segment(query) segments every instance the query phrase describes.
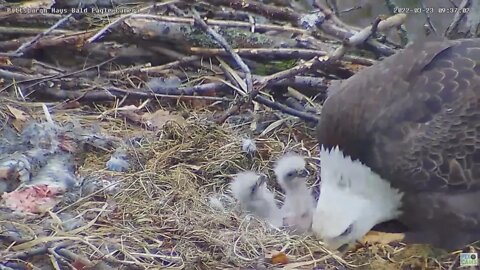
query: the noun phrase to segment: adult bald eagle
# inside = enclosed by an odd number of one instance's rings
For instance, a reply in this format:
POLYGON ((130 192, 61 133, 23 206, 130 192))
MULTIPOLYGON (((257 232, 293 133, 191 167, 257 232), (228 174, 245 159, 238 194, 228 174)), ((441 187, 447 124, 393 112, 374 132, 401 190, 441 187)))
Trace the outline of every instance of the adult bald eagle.
POLYGON ((362 238, 374 225, 389 220, 396 219, 408 227, 405 237, 406 242, 429 243, 440 248, 449 249, 460 248, 480 239, 480 39, 450 40, 418 42, 372 66, 364 69, 333 88, 323 107, 317 131, 318 140, 322 148, 320 155, 321 163, 321 190, 312 226, 312 231, 333 249, 362 238))

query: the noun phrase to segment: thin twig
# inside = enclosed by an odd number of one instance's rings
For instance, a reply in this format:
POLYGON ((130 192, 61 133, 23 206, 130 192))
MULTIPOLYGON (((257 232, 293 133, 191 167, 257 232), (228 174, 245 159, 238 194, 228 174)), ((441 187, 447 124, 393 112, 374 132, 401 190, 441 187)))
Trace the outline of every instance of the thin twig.
POLYGON ((167 5, 170 10, 176 15, 179 17, 185 17, 185 15, 186 15, 184 11, 178 8, 176 5, 172 4, 169 4, 167 5))
POLYGON ((338 10, 336 11, 333 10, 323 4, 322 1, 318 0, 315 0, 315 6, 317 6, 320 10, 322 12, 326 15, 325 16, 332 20, 332 22, 333 22, 341 27, 348 29, 353 29, 351 30, 358 31, 362 29, 357 27, 356 27, 349 25, 348 25, 341 20, 340 19, 338 16, 340 14, 337 14, 338 10))
MULTIPOLYGON (((233 51, 244 57, 266 57, 275 59, 278 58, 308 59, 310 59, 316 56, 323 56, 327 55, 327 51, 315 50, 311 49, 289 48, 238 48, 233 51)), ((192 53, 199 54, 205 56, 211 56, 226 55, 225 51, 221 49, 209 48, 191 47, 190 50, 192 53)), ((365 65, 369 66, 374 64, 377 61, 370 59, 356 56, 346 55, 345 54, 344 59, 355 64, 365 65)))
POLYGON ((159 3, 142 8, 138 10, 134 13, 130 13, 122 16, 118 18, 104 27, 93 36, 87 40, 87 43, 91 43, 96 41, 110 29, 124 21, 126 19, 135 15, 135 13, 142 12, 149 9, 153 7, 156 7, 174 4, 180 1, 178 0, 172 0, 167 2, 159 3))
POLYGON ((22 90, 24 90, 28 89, 43 82, 45 82, 52 79, 59 79, 74 75, 76 75, 87 71, 91 69, 98 69, 102 66, 115 60, 116 58, 117 57, 113 57, 102 62, 82 69, 65 74, 57 74, 39 77, 40 78, 27 78, 21 81, 19 81, 13 82, 6 86, 0 89, 0 93, 4 91, 14 85, 17 84, 36 81, 36 82, 30 85, 29 85, 22 90))
POLYGON ((67 21, 73 14, 70 14, 60 20, 44 32, 39 34, 33 38, 33 39, 19 47, 14 53, 14 55, 19 57, 24 55, 25 51, 27 50, 36 42, 41 38, 47 35, 57 28, 59 27, 67 21))
POLYGON ((423 0, 420 0, 420 4, 423 12, 426 17, 426 19, 427 23, 432 31, 437 35, 438 35, 437 29, 436 28, 433 24, 430 17, 429 13, 427 13, 427 8, 426 8, 424 3, 423 0))
POLYGON ((246 83, 246 89, 242 89, 247 93, 251 93, 253 90, 253 84, 252 77, 250 69, 244 62, 238 54, 234 52, 232 48, 224 38, 219 34, 207 25, 204 20, 200 18, 200 16, 196 10, 192 9, 193 14, 195 21, 195 25, 200 27, 203 31, 207 33, 232 57, 246 75, 245 77, 246 83))
POLYGON ((330 7, 336 16, 340 15, 339 14, 339 11, 337 1, 335 0, 326 0, 327 5, 330 7))
POLYGON ((201 56, 193 55, 195 56, 188 56, 172 62, 165 64, 157 66, 149 67, 141 66, 135 67, 131 67, 119 70, 112 71, 108 71, 104 74, 111 76, 120 75, 127 73, 137 73, 135 72, 145 73, 149 74, 162 73, 169 70, 169 69, 173 69, 181 66, 201 59, 203 57, 201 56))
POLYGON ((96 41, 102 36, 110 29, 124 21, 126 19, 132 16, 132 14, 127 14, 120 17, 108 24, 99 31, 93 36, 88 39, 87 42, 87 43, 91 43, 96 41))
POLYGON ((335 51, 329 59, 329 61, 336 61, 340 59, 345 53, 349 47, 353 47, 363 43, 371 36, 377 31, 384 31, 391 28, 400 26, 405 22, 406 18, 406 14, 398 14, 381 21, 376 20, 375 24, 372 25, 365 28, 351 37, 344 40, 343 45, 336 49, 335 51))
POLYGON ((454 2, 453 0, 448 0, 453 7, 456 8, 457 8, 457 6, 454 2))
POLYGON ((45 243, 40 246, 31 248, 27 250, 22 251, 18 251, 12 252, 14 251, 8 251, 7 253, 3 254, 2 255, 3 252, 0 253, 0 257, 5 261, 19 259, 23 259, 36 256, 37 255, 46 254, 51 243, 45 243))
POLYGON ((87 266, 93 266, 93 264, 90 260, 75 253, 71 251, 66 248, 68 246, 64 246, 66 247, 60 248, 57 247, 56 253, 64 257, 70 259, 68 260, 80 262, 84 265, 87 266))
POLYGON ((75 244, 75 242, 71 241, 62 241, 58 243, 47 249, 48 253, 52 255, 55 259, 59 260, 62 264, 69 266, 72 269, 76 269, 62 256, 64 255, 59 254, 58 251, 63 249, 68 246, 71 246, 75 244))
POLYGON ((447 28, 444 34, 444 36, 448 38, 452 36, 453 31, 457 29, 459 25, 461 20, 466 16, 466 13, 462 11, 462 10, 468 6, 470 6, 471 2, 470 0, 463 0, 460 4, 456 13, 453 18, 452 22, 447 28))
MULTIPOLYGON (((404 26, 402 25, 401 25, 398 32, 401 42, 403 46, 407 45, 409 40, 408 39, 408 34, 404 26)), ((392 0, 385 0, 385 4, 391 15, 393 15, 397 14, 396 10, 398 10, 398 9, 392 0)))
POLYGON ((352 6, 354 7, 347 8, 343 10, 339 11, 339 14, 343 14, 348 13, 352 11, 361 9, 363 7, 359 6, 352 6))
POLYGON ((221 101, 229 102, 232 99, 221 97, 192 95, 182 94, 182 92, 204 92, 210 90, 217 90, 218 84, 213 83, 211 84, 206 84, 198 86, 179 88, 179 93, 171 94, 159 94, 148 91, 138 91, 138 89, 123 89, 115 87, 109 87, 104 90, 91 90, 87 92, 71 91, 47 88, 42 89, 41 93, 49 96, 58 100, 67 100, 98 101, 96 102, 105 101, 112 101, 123 98, 133 99, 146 98, 168 98, 180 100, 185 100, 194 99, 198 100, 221 101))
MULTIPOLYGON (((164 16, 148 14, 132 14, 130 19, 148 19, 163 22, 193 25, 194 19, 190 18, 186 18, 170 16, 164 16)), ((288 32, 299 34, 310 34, 307 30, 296 27, 284 26, 269 24, 263 24, 255 23, 255 30, 271 31, 275 31, 288 32)), ((233 21, 229 20, 223 20, 209 19, 206 23, 211 26, 230 27, 234 27, 251 29, 252 25, 250 22, 233 21)))
POLYGON ((319 119, 316 115, 309 113, 300 111, 279 103, 277 102, 272 101, 260 95, 255 96, 255 101, 256 101, 271 108, 279 110, 288 114, 292 115, 309 122, 317 123, 319 119))

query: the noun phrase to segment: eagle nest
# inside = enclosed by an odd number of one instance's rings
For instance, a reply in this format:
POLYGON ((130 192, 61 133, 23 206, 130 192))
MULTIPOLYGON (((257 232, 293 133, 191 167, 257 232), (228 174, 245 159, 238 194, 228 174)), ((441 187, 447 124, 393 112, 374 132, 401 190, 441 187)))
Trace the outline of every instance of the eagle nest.
MULTIPOLYGON (((197 115, 192 115, 183 123, 167 122, 159 132, 155 133, 129 127, 119 120, 100 122, 107 134, 121 138, 138 137, 137 146, 128 150, 133 167, 126 173, 111 172, 104 169, 110 153, 98 151, 87 153, 78 171, 82 177, 116 181, 119 186, 114 193, 108 191, 108 187, 69 203, 62 203, 44 215, 20 219, 13 219, 4 214, 0 224, 3 230, 12 224, 22 228, 23 233, 32 235, 34 240, 19 244, 10 244, 0 238, 0 255, 27 261, 43 269, 53 269, 52 264, 61 267, 67 265, 76 269, 101 269, 85 267, 90 264, 107 264, 118 269, 156 269, 160 268, 201 269, 247 268, 262 269, 281 267, 288 269, 348 269, 352 268, 395 269, 426 266, 436 270, 450 265, 457 255, 436 253, 432 250, 400 244, 390 245, 363 245, 341 256, 328 251, 312 236, 293 236, 281 231, 273 231, 260 221, 250 218, 239 210, 228 191, 228 186, 234 173, 250 169, 265 172, 270 176, 269 186, 274 187, 278 200, 282 200, 281 190, 275 183, 272 168, 275 160, 287 150, 293 150, 308 157, 308 169, 315 176, 318 148, 310 127, 300 122, 292 122, 273 129, 256 141, 257 155, 252 158, 242 152, 242 136, 249 127, 249 123, 241 125, 225 124, 221 126, 211 124, 197 115), (84 219, 82 226, 69 230, 60 225, 61 215, 66 213, 84 219)), ((91 122, 93 117, 75 116, 82 122, 91 122)), ((55 115, 55 121, 66 120, 66 115, 55 115)), ((313 176, 310 185, 314 183, 313 176)))

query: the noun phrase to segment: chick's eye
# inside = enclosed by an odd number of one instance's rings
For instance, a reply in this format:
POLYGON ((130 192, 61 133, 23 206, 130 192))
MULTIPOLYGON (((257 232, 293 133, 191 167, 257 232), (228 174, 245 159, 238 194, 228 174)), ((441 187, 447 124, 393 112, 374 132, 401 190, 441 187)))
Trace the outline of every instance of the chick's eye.
POLYGON ((294 172, 289 172, 289 174, 288 172, 286 176, 290 178, 294 176, 294 172))
POLYGON ((350 224, 344 232, 341 232, 343 233, 338 236, 345 236, 351 233, 353 226, 353 224, 350 224))

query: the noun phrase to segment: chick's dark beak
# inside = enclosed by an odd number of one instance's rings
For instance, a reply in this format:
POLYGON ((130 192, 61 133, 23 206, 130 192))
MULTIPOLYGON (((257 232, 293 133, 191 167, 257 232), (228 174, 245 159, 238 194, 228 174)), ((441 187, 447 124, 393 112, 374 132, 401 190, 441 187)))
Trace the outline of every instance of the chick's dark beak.
POLYGON ((252 186, 251 192, 252 196, 267 180, 267 176, 262 174, 258 179, 253 187, 252 186))
POLYGON ((257 182, 257 187, 259 187, 263 185, 265 182, 266 184, 267 179, 267 176, 263 174, 261 175, 260 176, 257 182))
POLYGON ((308 170, 304 169, 300 170, 299 170, 297 174, 299 177, 307 177, 309 174, 308 170))

